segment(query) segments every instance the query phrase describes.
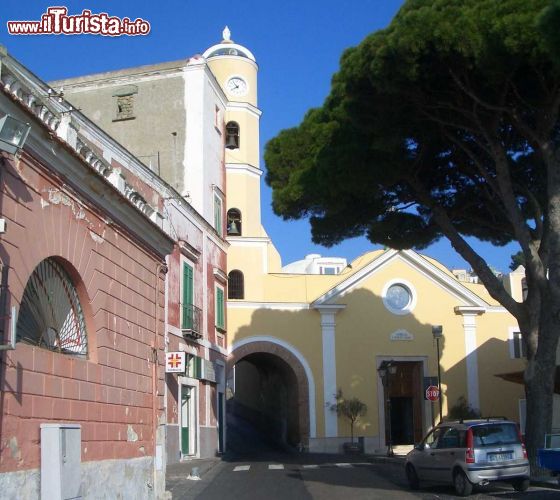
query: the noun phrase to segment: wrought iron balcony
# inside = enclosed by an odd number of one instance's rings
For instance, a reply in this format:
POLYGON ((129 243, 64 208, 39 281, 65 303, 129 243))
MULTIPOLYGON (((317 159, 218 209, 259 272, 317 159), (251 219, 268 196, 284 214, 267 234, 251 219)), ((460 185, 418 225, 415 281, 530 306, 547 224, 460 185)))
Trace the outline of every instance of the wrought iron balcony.
POLYGON ((202 319, 202 310, 192 304, 182 304, 182 332, 184 336, 189 337, 193 339, 198 339, 202 337, 201 327, 202 319))

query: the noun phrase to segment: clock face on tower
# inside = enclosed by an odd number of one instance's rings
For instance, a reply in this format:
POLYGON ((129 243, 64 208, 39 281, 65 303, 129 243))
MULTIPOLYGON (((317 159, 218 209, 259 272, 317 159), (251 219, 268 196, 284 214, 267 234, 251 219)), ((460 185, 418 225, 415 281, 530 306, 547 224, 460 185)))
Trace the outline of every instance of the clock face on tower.
POLYGON ((248 89, 247 84, 243 78, 237 76, 229 78, 226 84, 226 88, 229 93, 236 96, 242 96, 246 94, 248 89))

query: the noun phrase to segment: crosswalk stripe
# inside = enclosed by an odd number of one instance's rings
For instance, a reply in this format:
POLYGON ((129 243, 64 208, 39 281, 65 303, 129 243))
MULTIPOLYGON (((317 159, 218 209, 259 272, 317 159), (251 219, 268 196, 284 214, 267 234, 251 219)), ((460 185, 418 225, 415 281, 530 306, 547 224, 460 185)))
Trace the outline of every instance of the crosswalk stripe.
POLYGON ((239 465, 241 466, 236 466, 233 470, 234 472, 241 471, 246 471, 250 470, 251 465, 239 465))
POLYGON ((284 465, 282 464, 269 464, 268 467, 269 470, 282 470, 284 469, 284 465))

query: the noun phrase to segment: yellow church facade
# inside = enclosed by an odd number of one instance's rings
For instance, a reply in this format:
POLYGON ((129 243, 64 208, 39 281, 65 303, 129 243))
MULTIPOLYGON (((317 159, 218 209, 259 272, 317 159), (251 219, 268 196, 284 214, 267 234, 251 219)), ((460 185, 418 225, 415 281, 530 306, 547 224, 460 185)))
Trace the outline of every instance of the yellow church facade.
MULTIPOLYGON (((340 389, 344 397, 361 399, 369 408, 354 430, 366 452, 380 451, 388 444, 413 444, 439 419, 439 403, 425 400, 426 385, 436 383, 439 361, 443 417, 462 399, 485 415, 503 415, 524 424, 524 387, 501 379, 498 375, 524 369, 523 348, 515 319, 491 298, 483 286, 447 269, 436 261, 413 251, 384 250, 366 253, 352 262, 309 255, 309 264, 282 266, 281 258, 261 223, 260 200, 259 120, 261 115, 257 99, 257 62, 248 49, 231 41, 228 32, 221 43, 207 50, 204 57, 228 99, 225 115, 225 148, 228 261, 227 344, 229 359, 227 381, 228 412, 238 418, 247 420, 283 443, 323 452, 339 452, 350 437, 350 423, 330 409, 340 389), (440 325, 442 336, 438 341, 433 338, 440 325), (378 369, 388 367, 383 378, 378 369)), ((521 273, 505 277, 512 294, 521 300, 521 273)))

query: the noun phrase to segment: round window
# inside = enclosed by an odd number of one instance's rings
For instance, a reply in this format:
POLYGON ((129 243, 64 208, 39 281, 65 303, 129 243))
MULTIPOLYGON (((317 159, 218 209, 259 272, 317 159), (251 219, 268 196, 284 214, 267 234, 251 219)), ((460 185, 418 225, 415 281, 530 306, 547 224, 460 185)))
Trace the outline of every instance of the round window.
POLYGON ((403 310, 407 309, 410 303, 411 299, 411 294, 407 287, 400 284, 394 284, 396 285, 391 285, 387 291, 386 297, 386 301, 391 308, 397 310, 403 310))
POLYGON ((397 315, 404 315, 409 313, 414 309, 416 301, 416 295, 413 286, 403 280, 397 279, 399 280, 392 280, 385 285, 382 294, 383 301, 388 310, 397 315))

